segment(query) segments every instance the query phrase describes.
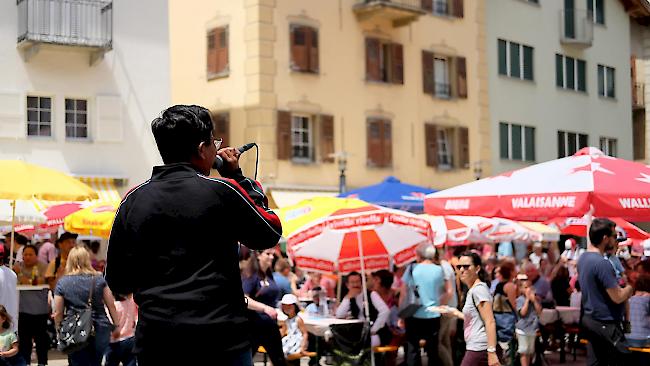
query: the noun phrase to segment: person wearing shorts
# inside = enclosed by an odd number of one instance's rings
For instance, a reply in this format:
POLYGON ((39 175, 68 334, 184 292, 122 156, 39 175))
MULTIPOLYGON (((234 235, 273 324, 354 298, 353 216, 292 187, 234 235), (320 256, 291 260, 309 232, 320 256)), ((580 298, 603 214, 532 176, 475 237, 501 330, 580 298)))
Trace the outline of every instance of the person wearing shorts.
POLYGON ((532 358, 535 352, 535 343, 536 333, 538 329, 538 316, 542 310, 541 304, 539 300, 535 295, 535 291, 525 274, 521 274, 517 277, 519 284, 519 295, 516 301, 516 306, 519 317, 515 327, 515 331, 518 343, 518 352, 520 355, 520 360, 521 366, 529 366, 532 358))

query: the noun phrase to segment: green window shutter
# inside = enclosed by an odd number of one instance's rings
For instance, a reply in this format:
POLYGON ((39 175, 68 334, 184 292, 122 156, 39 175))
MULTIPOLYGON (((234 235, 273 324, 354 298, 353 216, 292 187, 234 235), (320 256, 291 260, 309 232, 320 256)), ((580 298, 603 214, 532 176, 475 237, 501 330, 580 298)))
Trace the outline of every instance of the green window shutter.
POLYGON ((575 133, 567 133, 567 139, 568 143, 567 156, 571 156, 575 154, 577 151, 577 137, 575 133))
POLYGON ((533 80, 534 78, 533 63, 533 47, 523 46, 523 55, 524 73, 523 75, 525 80, 533 80))
POLYGON ((498 42, 498 71, 500 75, 507 75, 507 51, 506 53, 507 42, 503 40, 499 39, 498 42))
POLYGON ((613 68, 608 67, 606 68, 607 76, 607 96, 613 98, 615 98, 615 69, 613 68))
MULTIPOLYGON (((593 0, 586 0, 587 5, 587 9, 588 11, 591 15, 592 19, 595 19, 594 14, 593 4, 593 0)), ((565 0, 566 3, 566 1, 570 1, 572 2, 574 0, 565 0)))
POLYGON ((520 46, 518 43, 510 42, 510 76, 513 77, 520 78, 520 46))
POLYGON ((565 10, 564 22, 565 30, 564 35, 566 38, 573 39, 575 38, 575 13, 574 0, 564 0, 564 12, 565 10))
POLYGON ((566 88, 569 89, 575 89, 575 61, 573 58, 569 57, 565 57, 566 73, 566 88))
POLYGON ((604 1, 602 0, 596 0, 596 14, 595 19, 596 23, 605 25, 605 16, 604 1))
POLYGON ((586 62, 583 60, 577 60, 577 75, 578 81, 577 90, 584 92, 586 92, 586 62))
POLYGON ((602 65, 598 65, 598 92, 599 96, 604 96, 605 94, 605 87, 604 72, 604 68, 602 65))
POLYGON ((579 134, 578 137, 578 148, 581 148, 588 147, 588 135, 584 134, 579 134))
POLYGON ((562 131, 558 131, 558 158, 562 158, 566 156, 565 145, 565 133, 562 131))
POLYGON ((523 160, 522 141, 522 126, 513 124, 511 125, 512 141, 512 160, 523 160))
POLYGON ((508 124, 506 123, 501 122, 499 125, 500 145, 500 158, 503 159, 509 159, 509 141, 508 124))
POLYGON ((559 54, 555 54, 556 64, 556 86, 562 88, 564 87, 564 69, 563 56, 559 54))
POLYGON ((531 127, 525 127, 525 161, 535 161, 535 128, 531 127))

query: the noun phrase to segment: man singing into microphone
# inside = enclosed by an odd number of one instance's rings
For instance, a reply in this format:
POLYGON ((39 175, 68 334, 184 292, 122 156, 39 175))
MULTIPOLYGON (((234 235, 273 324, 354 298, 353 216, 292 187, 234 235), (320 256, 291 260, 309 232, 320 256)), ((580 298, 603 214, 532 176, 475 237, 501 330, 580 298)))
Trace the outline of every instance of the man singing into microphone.
POLYGON ((152 132, 165 165, 153 167, 152 178, 135 188, 125 196, 116 215, 110 237, 105 278, 112 291, 123 295, 133 293, 139 308, 139 319, 136 332, 135 350, 139 365, 252 365, 248 326, 245 314, 246 304, 242 288, 238 263, 238 242, 257 250, 269 249, 278 243, 282 230, 278 217, 267 208, 267 200, 257 183, 243 176, 238 163, 240 151, 230 147, 219 149, 220 141, 213 133, 213 123, 208 110, 199 106, 176 105, 169 108, 152 122, 152 132), (225 179, 207 178, 217 154, 224 160, 219 172, 225 179))

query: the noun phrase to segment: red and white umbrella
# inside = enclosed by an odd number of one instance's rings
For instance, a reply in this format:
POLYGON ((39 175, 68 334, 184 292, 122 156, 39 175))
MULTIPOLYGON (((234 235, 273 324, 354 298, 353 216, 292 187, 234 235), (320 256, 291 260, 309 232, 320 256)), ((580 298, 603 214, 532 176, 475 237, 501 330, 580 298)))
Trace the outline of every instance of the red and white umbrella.
POLYGON ((42 212, 45 216, 47 220, 45 223, 38 225, 21 225, 16 227, 16 231, 24 235, 43 234, 56 232, 63 224, 65 217, 80 210, 84 207, 81 203, 70 202, 54 205, 49 207, 42 212))
MULTIPOLYGON (((589 219, 586 215, 582 217, 560 218, 551 219, 545 222, 546 225, 554 226, 558 228, 562 234, 579 236, 583 237, 587 237, 587 228, 589 225, 589 219)), ((650 234, 641 229, 629 222, 621 218, 612 217, 614 218, 609 218, 617 224, 616 230, 624 233, 626 238, 644 240, 650 238, 650 234)))
POLYGON ((399 266, 414 260, 416 247, 422 243, 431 242, 432 234, 430 225, 428 221, 416 215, 401 211, 368 204, 359 208, 339 210, 304 226, 287 237, 287 248, 293 260, 298 267, 315 271, 348 273, 354 271, 389 269, 391 262, 399 266))
POLYGON ((650 166, 643 164, 607 156, 596 148, 584 148, 572 156, 542 163, 496 176, 469 183, 428 195, 425 200, 425 212, 432 215, 469 215, 473 216, 502 217, 519 220, 543 221, 556 217, 580 217, 590 212, 595 216, 610 217, 620 217, 632 221, 650 221, 650 166))
POLYGON ((446 245, 453 246, 484 242, 488 240, 486 235, 497 228, 498 223, 491 219, 479 216, 439 216, 421 215, 431 222, 432 229, 435 234, 434 243, 436 246, 441 245, 446 245))

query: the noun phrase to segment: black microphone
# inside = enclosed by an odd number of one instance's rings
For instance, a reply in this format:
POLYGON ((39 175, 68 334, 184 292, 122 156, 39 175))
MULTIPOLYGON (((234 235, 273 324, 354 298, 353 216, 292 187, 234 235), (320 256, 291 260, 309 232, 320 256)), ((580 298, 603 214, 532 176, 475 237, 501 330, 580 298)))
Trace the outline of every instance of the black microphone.
MULTIPOLYGON (((212 169, 220 170, 224 163, 222 158, 218 155, 217 155, 214 161, 212 168, 212 169)), ((242 146, 236 149, 240 154, 241 154, 249 150, 255 146, 256 146, 256 143, 252 142, 254 143, 249 143, 242 146)))

